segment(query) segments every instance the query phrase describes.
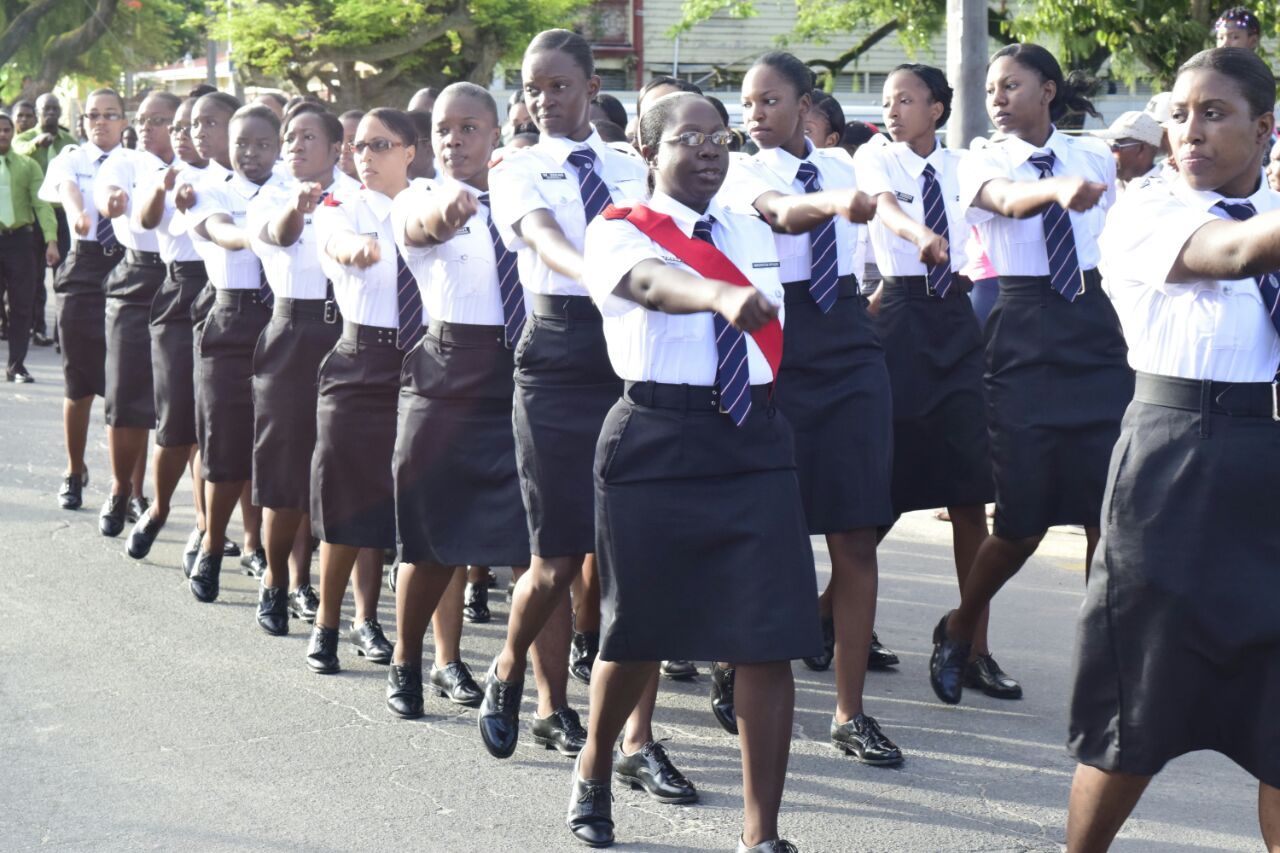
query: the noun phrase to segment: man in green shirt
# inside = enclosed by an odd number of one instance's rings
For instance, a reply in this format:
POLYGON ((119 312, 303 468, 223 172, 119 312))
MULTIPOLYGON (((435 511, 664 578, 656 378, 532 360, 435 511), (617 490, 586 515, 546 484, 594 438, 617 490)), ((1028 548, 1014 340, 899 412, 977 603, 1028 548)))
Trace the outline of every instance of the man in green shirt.
POLYGON ((44 242, 44 264, 55 267, 61 258, 58 248, 56 220, 51 206, 37 197, 44 172, 35 161, 12 150, 14 123, 8 115, 0 113, 0 276, 8 290, 10 334, 6 381, 27 383, 33 381, 24 364, 29 342, 37 272, 31 247, 37 227, 44 242))

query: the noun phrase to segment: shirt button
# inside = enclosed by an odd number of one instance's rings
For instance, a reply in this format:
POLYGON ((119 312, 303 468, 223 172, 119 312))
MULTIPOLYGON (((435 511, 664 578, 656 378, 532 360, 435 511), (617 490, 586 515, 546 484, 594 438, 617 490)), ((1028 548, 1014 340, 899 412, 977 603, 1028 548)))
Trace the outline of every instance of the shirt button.
POLYGON ((459 261, 461 262, 465 262, 468 260, 468 256, 465 254, 463 254, 459 256, 459 261))

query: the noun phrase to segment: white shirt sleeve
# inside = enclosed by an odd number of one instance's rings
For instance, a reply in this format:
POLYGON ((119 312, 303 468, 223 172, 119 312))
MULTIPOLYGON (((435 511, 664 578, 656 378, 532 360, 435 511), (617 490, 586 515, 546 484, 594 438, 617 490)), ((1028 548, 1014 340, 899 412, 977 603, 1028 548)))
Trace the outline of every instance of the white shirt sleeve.
POLYGON ((857 186, 865 193, 874 198, 880 194, 894 191, 888 169, 889 149, 885 147, 864 145, 859 148, 853 158, 857 186))
POLYGON ((614 295, 614 290, 620 281, 640 262, 649 259, 662 260, 662 250, 631 223, 624 220, 610 220, 598 217, 587 226, 584 256, 584 283, 603 316, 619 316, 643 307, 638 302, 614 295))
POLYGON ((555 206, 539 192, 539 182, 536 178, 537 162, 534 156, 517 151, 492 168, 489 173, 490 195, 492 218, 504 243, 510 251, 516 251, 525 247, 524 241, 515 233, 514 226, 530 213, 540 209, 552 210, 555 206))
POLYGON ((312 223, 319 252, 321 267, 329 279, 336 280, 349 274, 349 269, 346 265, 340 264, 332 258, 327 249, 330 241, 334 235, 344 232, 356 232, 347 207, 346 203, 336 206, 322 204, 317 207, 312 219, 312 223))
POLYGON ((1132 188, 1126 192, 1108 214, 1105 228, 1099 242, 1102 253, 1102 267, 1109 288, 1138 285, 1152 287, 1166 294, 1185 286, 1166 283, 1169 273, 1191 236, 1206 224, 1220 219, 1212 213, 1179 203, 1160 181, 1147 186, 1132 188))
POLYGON ((415 211, 420 210, 423 204, 431 195, 429 186, 415 183, 397 195, 392 204, 391 211, 391 223, 396 245, 408 263, 415 266, 430 256, 434 246, 412 246, 408 244, 405 233, 408 220, 415 211))
POLYGON ((196 187, 196 202, 186 213, 187 228, 194 234, 194 229, 210 217, 218 213, 229 214, 231 206, 222 187, 205 183, 196 187))
POLYGON ((987 182, 994 179, 1011 178, 1007 159, 1001 151, 985 149, 983 151, 971 153, 959 175, 959 203, 968 224, 976 225, 994 217, 994 213, 976 205, 978 194, 987 182))
MULTIPOLYGON (((128 149, 117 148, 101 166, 94 183, 94 194, 93 203, 98 209, 106 208, 111 188, 124 189, 128 195, 131 191, 133 183, 133 163, 128 155, 120 153, 128 149)), ((130 196, 126 211, 132 206, 132 197, 130 196)))
POLYGON ((754 202, 763 195, 770 192, 783 192, 769 179, 767 167, 749 158, 735 158, 730 158, 730 166, 719 195, 726 205, 732 205, 741 209, 754 209, 754 202))
MULTIPOLYGON (((38 192, 38 196, 41 200, 53 203, 61 203, 61 198, 59 192, 60 185, 69 181, 76 184, 75 161, 79 154, 78 148, 69 146, 49 161, 44 180, 38 192)), ((85 200, 87 205, 92 200, 85 200)))

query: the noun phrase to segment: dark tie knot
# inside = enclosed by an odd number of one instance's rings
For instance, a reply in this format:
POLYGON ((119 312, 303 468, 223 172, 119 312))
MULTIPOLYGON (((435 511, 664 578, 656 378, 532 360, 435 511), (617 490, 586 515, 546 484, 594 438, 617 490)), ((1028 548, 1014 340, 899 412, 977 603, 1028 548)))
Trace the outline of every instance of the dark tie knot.
POLYGON ((936 180, 936 170, 932 164, 926 164, 923 170, 923 174, 926 180, 936 180))
POLYGON ((1252 218, 1256 213, 1256 209, 1251 202, 1237 202, 1219 201, 1216 206, 1220 208, 1230 216, 1233 220, 1242 221, 1252 218))
POLYGON ((802 162, 798 168, 797 173, 798 177, 804 185, 807 192, 812 192, 820 190, 819 181, 819 174, 816 166, 809 162, 802 162))
POLYGON ((1034 155, 1028 159, 1041 173, 1041 177, 1046 177, 1051 175, 1056 161, 1056 156, 1052 151, 1047 153, 1034 155))
POLYGON ((490 203, 489 200, 490 198, 489 193, 485 192, 478 195, 478 202, 488 207, 490 203))
POLYGON ((567 159, 578 169, 587 168, 593 168, 596 157, 595 152, 589 148, 572 150, 567 159))
POLYGON ((712 243, 712 226, 715 221, 715 217, 707 217, 696 222, 693 229, 693 238, 704 241, 708 243, 712 243))

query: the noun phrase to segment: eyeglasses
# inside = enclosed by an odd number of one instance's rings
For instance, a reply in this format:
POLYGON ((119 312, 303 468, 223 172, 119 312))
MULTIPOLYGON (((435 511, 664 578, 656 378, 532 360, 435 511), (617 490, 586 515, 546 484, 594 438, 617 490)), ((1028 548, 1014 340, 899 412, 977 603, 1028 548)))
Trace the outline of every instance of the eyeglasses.
POLYGON ((155 127, 163 127, 172 124, 172 119, 161 116, 144 116, 140 115, 135 117, 134 124, 139 128, 148 126, 155 127))
POLYGON ((175 123, 170 128, 170 135, 188 135, 192 128, 190 124, 179 124, 175 123))
POLYGON ((123 115, 119 112, 112 111, 103 113, 93 112, 84 114, 84 118, 91 123, 101 121, 113 122, 122 119, 123 115))
POLYGON ((1117 141, 1109 141, 1108 144, 1112 151, 1124 150, 1129 148, 1133 148, 1145 144, 1140 141, 1119 142, 1117 141))
POLYGON ((667 139, 659 140, 663 143, 677 143, 684 146, 696 147, 703 145, 705 141, 709 140, 714 144, 721 147, 726 147, 730 145, 734 138, 733 134, 725 129, 710 134, 694 131, 688 131, 667 139))
POLYGON ((346 147, 357 155, 362 155, 366 150, 370 150, 374 153, 384 153, 389 150, 396 147, 404 147, 405 143, 397 141, 392 141, 384 139, 376 139, 369 142, 356 142, 346 147))

